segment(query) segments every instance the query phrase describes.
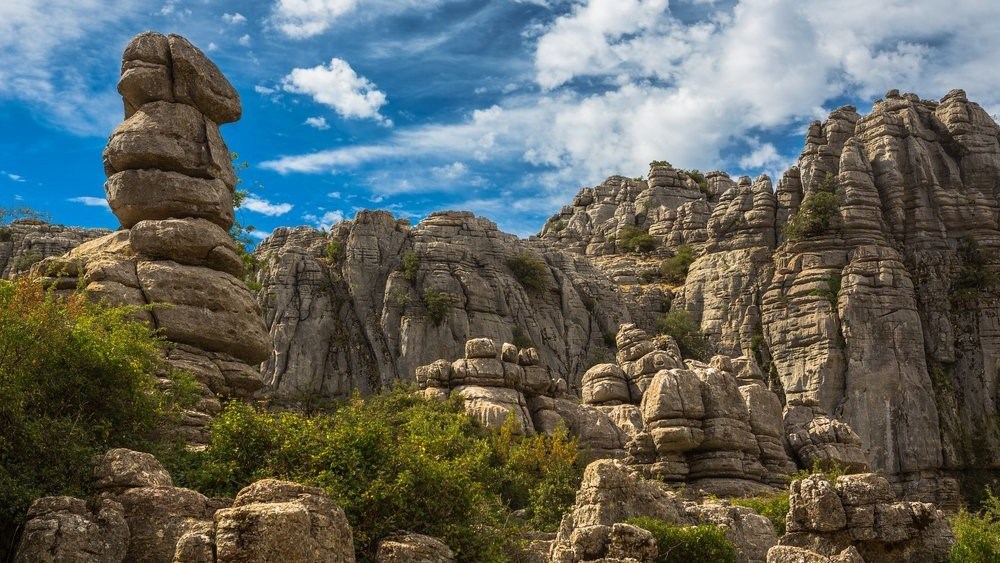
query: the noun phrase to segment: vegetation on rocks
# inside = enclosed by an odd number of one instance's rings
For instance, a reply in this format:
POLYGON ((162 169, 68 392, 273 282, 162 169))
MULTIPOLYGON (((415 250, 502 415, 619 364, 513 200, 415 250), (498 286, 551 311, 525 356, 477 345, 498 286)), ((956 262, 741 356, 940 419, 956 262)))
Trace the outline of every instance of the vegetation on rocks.
POLYGON ((402 529, 442 538, 463 561, 500 560, 505 539, 516 536, 516 526, 510 512, 526 508, 530 524, 537 529, 554 529, 571 506, 582 475, 576 442, 563 433, 521 439, 510 424, 499 432, 487 432, 464 413, 460 400, 427 401, 404 388, 361 400, 357 396, 331 412, 309 415, 292 412, 263 412, 245 404, 233 403, 213 423, 208 449, 176 462, 173 473, 179 482, 210 495, 232 495, 258 478, 273 477, 321 487, 344 509, 352 526, 357 554, 365 561, 373 558, 379 538, 402 529))
POLYGON ((411 251, 405 251, 402 256, 402 267, 403 277, 412 284, 416 284, 419 265, 419 258, 415 252, 411 251))
POLYGON ((685 310, 673 310, 661 316, 657 323, 657 328, 660 333, 672 336, 677 343, 684 358, 695 359, 705 361, 710 357, 711 345, 709 341, 701 331, 699 326, 693 321, 685 310))
POLYGON ((737 553, 734 545, 726 539, 724 532, 720 527, 711 525, 681 526, 668 523, 654 518, 644 517, 629 518, 624 522, 650 531, 656 539, 657 549, 657 563, 687 563, 697 561, 720 563, 736 562, 737 553))
POLYGON ((981 292, 988 291, 997 285, 998 278, 996 273, 990 269, 991 257, 985 250, 981 248, 975 240, 970 238, 964 238, 959 241, 958 248, 958 254, 961 266, 953 283, 952 299, 957 302, 975 300, 981 292))
POLYGON ((620 230, 617 236, 618 245, 622 248, 628 251, 645 253, 655 250, 657 245, 656 241, 648 231, 637 226, 626 226, 620 230))
POLYGON ((540 292, 544 291, 548 286, 548 281, 549 271, 545 263, 533 255, 526 253, 520 253, 507 260, 507 265, 516 279, 529 291, 540 292))
POLYGON ((788 240, 795 241, 824 234, 832 230, 839 219, 839 199, 836 193, 836 180, 832 173, 827 173, 820 187, 815 191, 805 197, 796 213, 790 217, 783 229, 783 233, 788 240))
POLYGON ((690 266, 695 260, 696 256, 693 248, 687 244, 683 244, 677 248, 673 256, 664 261, 661 266, 661 271, 664 278, 667 282, 677 285, 681 285, 685 282, 690 266))
POLYGON ((446 318, 451 307, 451 299, 449 294, 437 291, 430 288, 426 288, 423 295, 425 305, 427 309, 428 318, 434 326, 440 326, 446 318))
POLYGON ((786 518, 790 508, 790 495, 787 490, 782 492, 771 495, 730 499, 731 504, 746 507, 767 518, 771 521, 779 537, 786 533, 786 518))
POLYGON ((1000 561, 1000 499, 987 487, 983 508, 977 512, 970 512, 964 509, 950 519, 956 539, 955 543, 950 554, 950 562, 955 563, 977 563, 991 561, 1000 561))
POLYGON ((328 242, 324 248, 324 257, 332 263, 338 262, 343 254, 344 251, 342 242, 338 239, 334 239, 328 242))
POLYGON ((85 495, 92 476, 91 458, 115 447, 149 448, 151 432, 168 424, 181 404, 190 400, 191 378, 171 373, 174 380, 169 394, 158 391, 154 374, 164 369, 159 354, 160 342, 146 325, 131 321, 134 309, 93 304, 82 293, 59 298, 30 279, 22 278, 12 282, 0 281, 0 419, 3 430, 0 434, 0 553, 10 547, 23 515, 33 499, 48 495, 85 495))

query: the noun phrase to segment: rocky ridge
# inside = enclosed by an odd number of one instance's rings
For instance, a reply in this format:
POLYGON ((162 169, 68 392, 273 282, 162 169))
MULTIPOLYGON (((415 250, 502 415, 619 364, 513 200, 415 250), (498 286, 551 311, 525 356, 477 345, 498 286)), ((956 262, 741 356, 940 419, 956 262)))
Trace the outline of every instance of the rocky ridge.
POLYGON ((84 242, 109 234, 107 229, 88 229, 55 225, 39 219, 19 219, 0 227, 0 279, 11 279, 19 274, 28 272, 33 265, 47 257, 63 255, 84 242))

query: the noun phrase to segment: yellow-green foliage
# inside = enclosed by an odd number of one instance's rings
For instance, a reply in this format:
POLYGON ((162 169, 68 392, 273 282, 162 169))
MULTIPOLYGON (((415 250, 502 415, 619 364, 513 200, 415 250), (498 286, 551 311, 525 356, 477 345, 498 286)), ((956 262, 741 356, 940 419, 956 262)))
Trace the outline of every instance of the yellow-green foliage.
POLYGON ((679 246, 673 256, 662 263, 661 270, 665 280, 669 283, 679 285, 685 282, 690 266, 695 260, 696 256, 693 248, 686 244, 679 246))
POLYGON ((174 467, 175 480, 210 495, 232 495, 251 482, 268 476, 323 487, 345 511, 352 526, 357 554, 363 560, 372 560, 379 539, 399 529, 441 537, 463 561, 499 560, 504 537, 514 537, 508 510, 527 508, 534 525, 552 530, 571 504, 582 474, 575 443, 563 433, 552 437, 518 438, 511 426, 498 433, 488 433, 465 414, 459 401, 425 401, 405 388, 361 400, 358 396, 328 414, 260 412, 245 404, 231 403, 213 424, 209 447, 174 467))
POLYGON ((701 562, 724 563, 735 562, 737 557, 735 546, 725 538, 724 531, 716 525, 680 526, 667 523, 658 519, 646 517, 637 517, 624 520, 629 524, 648 530, 654 535, 658 547, 657 563, 686 563, 701 562))
MULTIPOLYGON (((60 298, 42 290, 36 282, 23 278, 13 282, 0 281, 0 481, 0 560, 31 500, 45 495, 84 495, 92 477, 92 457, 114 447, 149 448, 145 439, 153 428, 166 423, 180 400, 157 392, 153 374, 161 367, 157 340, 147 326, 130 321, 135 310, 122 307, 104 307, 93 304, 82 293, 60 298)), ((178 379, 172 387, 176 396, 190 391, 190 379, 178 379)))
POLYGON ((440 326, 442 322, 446 319, 451 306, 451 299, 449 294, 436 291, 430 288, 426 288, 424 292, 424 303, 427 308, 428 316, 434 326, 440 326))
POLYGON ((412 284, 416 283, 419 266, 419 258, 415 252, 411 251, 406 251, 402 257, 402 270, 404 278, 412 284))
POLYGON ((776 494, 765 496, 741 498, 733 498, 729 500, 732 504, 746 507, 769 519, 774 525, 778 535, 781 536, 785 534, 786 526, 786 517, 789 511, 789 502, 790 495, 788 491, 776 494))
POLYGON ((654 238, 646 230, 636 226, 626 226, 621 229, 616 238, 619 246, 625 250, 644 253, 654 251, 657 245, 654 238))
POLYGON ((951 525, 956 537, 956 541, 950 554, 950 562, 955 563, 983 563, 1000 561, 1000 498, 996 497, 991 490, 987 489, 983 507, 979 512, 972 513, 964 509, 951 518, 951 525))

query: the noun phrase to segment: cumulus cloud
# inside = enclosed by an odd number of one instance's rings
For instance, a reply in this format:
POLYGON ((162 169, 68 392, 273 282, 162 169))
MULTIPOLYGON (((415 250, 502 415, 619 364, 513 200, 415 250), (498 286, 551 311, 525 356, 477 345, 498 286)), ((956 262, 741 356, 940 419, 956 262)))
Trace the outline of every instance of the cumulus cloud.
POLYGON ((325 118, 326 117, 308 117, 304 122, 305 125, 312 127, 319 130, 326 130, 330 128, 330 126, 325 118))
POLYGON ((22 183, 27 182, 21 175, 0 170, 0 175, 7 177, 11 181, 22 183))
POLYGON ((246 23, 247 19, 248 18, 237 12, 232 14, 228 13, 224 13, 222 17, 224 22, 230 25, 238 25, 246 23))
POLYGON ((244 34, 236 41, 242 46, 249 46, 250 44, 250 35, 248 34, 244 34))
POLYGON ((293 209, 293 205, 288 203, 271 203, 270 201, 251 195, 245 198, 243 202, 243 208, 258 213, 268 216, 280 216, 289 212, 293 209))
POLYGON ((69 198, 68 201, 82 204, 86 206, 97 207, 102 207, 110 210, 110 208, 106 199, 101 197, 79 196, 80 197, 69 198))
POLYGON ((347 118, 370 118, 388 126, 392 125, 391 121, 385 118, 379 111, 387 100, 385 93, 377 89, 376 85, 363 76, 359 76, 351 66, 343 59, 333 58, 328 65, 321 65, 310 68, 296 68, 283 78, 281 86, 284 91, 297 94, 309 95, 315 102, 331 107, 341 116, 347 118))
POLYGON ((276 0, 273 6, 270 22, 288 37, 299 39, 309 38, 323 33, 331 28, 340 20, 363 6, 365 14, 370 17, 399 13, 414 9, 431 9, 444 0, 276 0))

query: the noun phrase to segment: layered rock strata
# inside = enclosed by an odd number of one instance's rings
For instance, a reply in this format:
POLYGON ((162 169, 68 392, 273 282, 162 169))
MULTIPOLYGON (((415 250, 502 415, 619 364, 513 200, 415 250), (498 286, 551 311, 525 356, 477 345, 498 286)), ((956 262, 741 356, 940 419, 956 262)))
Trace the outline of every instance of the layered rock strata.
POLYGON ((607 349, 605 335, 614 333, 618 324, 631 318, 623 296, 584 258, 539 247, 500 232, 494 223, 465 212, 437 212, 414 227, 388 213, 363 211, 352 220, 334 225, 328 234, 308 228, 278 229, 257 247, 256 254, 263 266, 257 277, 263 288, 259 297, 275 352, 264 364, 263 373, 277 400, 292 401, 307 395, 344 396, 355 390, 374 392, 400 380, 412 382, 416 368, 442 358, 450 360, 464 355, 467 340, 484 336, 497 342, 532 341, 541 362, 577 394, 591 354, 607 349), (515 273, 515 267, 527 264, 532 277, 526 285, 515 273))
POLYGON ((87 229, 50 224, 40 219, 20 219, 0 227, 0 279, 10 279, 21 273, 26 273, 37 263, 48 257, 62 255, 84 242, 109 234, 106 229, 87 229))
POLYGON ((93 298, 137 307, 136 315, 157 329, 176 345, 167 352, 170 365, 194 373, 203 397, 194 410, 187 412, 181 431, 190 442, 205 440, 205 425, 220 408, 220 398, 247 398, 264 385, 255 366, 268 357, 270 347, 260 308, 242 280, 243 264, 235 243, 227 232, 233 223, 233 195, 236 183, 229 152, 219 132, 219 124, 237 120, 240 115, 239 96, 214 64, 183 37, 149 32, 135 37, 125 49, 119 90, 125 103, 126 119, 112 134, 104 153, 109 206, 122 223, 122 230, 85 242, 62 257, 48 259, 36 265, 35 272, 47 276, 59 288, 83 287, 93 298))

